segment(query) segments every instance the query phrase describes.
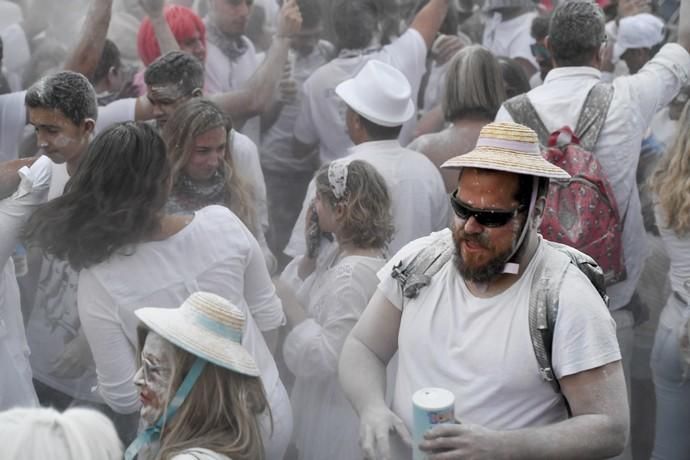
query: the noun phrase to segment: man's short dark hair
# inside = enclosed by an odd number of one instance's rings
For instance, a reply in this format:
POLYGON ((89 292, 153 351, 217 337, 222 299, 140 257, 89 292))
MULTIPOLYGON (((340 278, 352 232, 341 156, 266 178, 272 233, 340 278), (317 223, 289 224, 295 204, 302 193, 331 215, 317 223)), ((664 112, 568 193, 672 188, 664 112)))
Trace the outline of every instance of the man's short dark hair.
POLYGON ((106 39, 100 61, 97 66, 92 79, 91 82, 95 85, 107 76, 111 68, 119 69, 122 66, 120 52, 116 44, 109 39, 106 39))
POLYGON ((553 58, 558 66, 588 66, 606 39, 605 28, 605 17, 600 7, 595 3, 584 0, 570 0, 559 5, 553 13, 550 24, 548 37, 553 58))
POLYGON ((161 56, 149 65, 144 74, 144 80, 147 85, 158 85, 177 84, 183 93, 183 96, 191 96, 195 90, 204 88, 204 68, 200 61, 190 54, 179 51, 172 51, 162 56, 161 56))
POLYGON ((545 38, 549 33, 550 14, 549 16, 536 16, 533 20, 531 26, 530 32, 532 37, 536 40, 541 40, 545 38))
POLYGON ((302 19, 302 28, 313 28, 320 25, 322 20, 322 15, 321 0, 298 0, 298 4, 302 19))
POLYGON ((57 109, 74 124, 78 126, 87 118, 97 120, 98 106, 94 89, 86 77, 81 74, 69 71, 63 71, 43 77, 26 91, 25 102, 27 107, 37 109, 57 109))
POLYGON ((397 139, 399 136, 402 129, 402 125, 391 127, 382 126, 371 121, 358 114, 361 123, 367 134, 370 141, 387 140, 397 139))
POLYGON ((367 47, 371 42, 378 25, 376 5, 370 0, 335 0, 333 4, 332 13, 333 25, 337 43, 338 49, 362 49, 367 47))

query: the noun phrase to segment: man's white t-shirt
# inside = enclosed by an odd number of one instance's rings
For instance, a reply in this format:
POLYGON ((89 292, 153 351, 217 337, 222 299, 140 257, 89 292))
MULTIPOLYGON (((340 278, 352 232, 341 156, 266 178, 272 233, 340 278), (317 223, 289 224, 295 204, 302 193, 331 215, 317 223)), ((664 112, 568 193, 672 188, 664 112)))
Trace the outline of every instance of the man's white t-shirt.
MULTIPOLYGON (((103 402, 97 392, 93 391, 96 384, 95 366, 91 363, 85 363, 81 369, 75 369, 71 374, 61 374, 56 367, 65 351, 65 345, 76 337, 80 328, 80 323, 77 310, 77 293, 78 273, 71 268, 67 262, 45 255, 42 261, 34 303, 27 325, 27 338, 32 352, 30 358, 35 379, 76 399, 94 402, 103 402)), ((122 99, 100 108, 95 130, 97 134, 115 123, 134 120, 136 99, 122 99)), ((65 164, 52 163, 52 175, 48 197, 48 201, 61 196, 69 177, 65 164)), ((22 112, 24 115, 23 95, 22 91, 22 112)))
MULTIPOLYGON (((412 89, 412 99, 416 102, 422 77, 426 71, 427 46, 419 32, 414 29, 409 29, 392 43, 378 50, 364 50, 347 54, 343 54, 320 68, 304 82, 302 105, 294 130, 296 139, 305 144, 319 144, 321 162, 326 163, 347 155, 347 151, 353 144, 347 132, 345 117, 347 106, 335 93, 336 86, 347 79, 354 77, 369 60, 378 60, 389 64, 401 71, 407 78, 412 89)), ((400 138, 401 144, 405 145, 411 141, 416 123, 416 118, 414 117, 405 124, 400 138)))
MULTIPOLYGON (((541 378, 531 341, 528 323, 528 307, 537 261, 544 256, 545 244, 541 241, 536 253, 518 282, 499 295, 489 298, 479 298, 470 293, 451 259, 433 277, 430 285, 422 289, 417 299, 403 298, 399 283, 390 276, 393 266, 402 261, 404 265, 441 233, 445 231, 412 242, 395 255, 378 274, 380 281, 378 289, 402 312, 398 341, 399 364, 392 409, 403 419, 408 428, 412 427, 412 394, 423 387, 441 387, 452 391, 456 397, 455 416, 462 422, 477 424, 494 430, 512 430, 549 424, 566 419, 567 414, 563 399, 541 378)), ((615 324, 601 298, 584 274, 572 266, 567 272, 559 295, 559 310, 554 333, 552 361, 556 376, 560 378, 620 360, 615 324)))
POLYGON ((495 13, 487 22, 484 31, 482 44, 496 56, 504 56, 512 59, 521 58, 529 61, 537 70, 539 67, 532 53, 530 45, 535 43, 535 39, 531 36, 531 25, 538 12, 529 12, 506 21, 501 21, 501 13, 495 13))
MULTIPOLYGON (((235 60, 230 60, 217 46, 210 42, 207 43, 207 58, 205 64, 206 77, 205 81, 206 87, 204 91, 208 94, 223 93, 238 90, 249 80, 258 68, 260 63, 253 44, 248 38, 243 36, 242 39, 247 47, 247 51, 235 60)), ((242 133, 248 136, 255 144, 260 145, 260 118, 256 116, 248 120, 241 129, 242 133)))

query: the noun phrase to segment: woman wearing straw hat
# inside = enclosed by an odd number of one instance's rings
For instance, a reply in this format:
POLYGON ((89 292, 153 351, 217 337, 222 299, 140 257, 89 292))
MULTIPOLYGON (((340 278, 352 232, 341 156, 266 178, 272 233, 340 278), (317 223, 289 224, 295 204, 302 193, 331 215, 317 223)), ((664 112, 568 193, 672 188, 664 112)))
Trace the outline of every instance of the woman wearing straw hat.
POLYGON ((262 419, 267 458, 282 458, 292 432, 292 416, 287 393, 279 377, 275 362, 261 332, 274 330, 284 323, 284 315, 258 244, 237 216, 224 206, 208 206, 190 215, 170 215, 163 212, 171 184, 171 170, 163 141, 153 128, 143 124, 127 123, 111 127, 95 138, 70 182, 64 195, 38 209, 27 225, 30 240, 80 270, 78 293, 79 317, 97 367, 99 394, 116 413, 129 415, 119 429, 136 422, 141 404, 137 390, 132 381, 137 368, 135 357, 137 319, 133 312, 143 305, 176 308, 192 293, 201 290, 214 293, 228 299, 245 312, 247 325, 242 341, 257 362, 273 416, 273 430, 267 419, 262 419))
POLYGON ((127 449, 124 460, 131 460, 138 454, 138 459, 185 460, 259 460, 264 459, 260 425, 257 417, 265 412, 270 414, 269 405, 261 383, 259 368, 248 350, 241 345, 245 318, 241 310, 222 297, 204 292, 193 293, 179 308, 143 308, 134 312, 142 324, 138 329, 140 367, 135 376, 135 383, 139 389, 142 403, 141 418, 146 428, 127 449))

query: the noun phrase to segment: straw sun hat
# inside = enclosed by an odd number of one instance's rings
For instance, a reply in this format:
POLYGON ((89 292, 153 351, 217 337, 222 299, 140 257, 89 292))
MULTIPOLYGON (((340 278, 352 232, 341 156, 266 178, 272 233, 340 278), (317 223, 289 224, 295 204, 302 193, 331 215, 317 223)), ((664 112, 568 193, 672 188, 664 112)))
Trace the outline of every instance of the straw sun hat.
POLYGON ((571 176, 564 170, 552 164, 542 156, 538 137, 532 129, 516 123, 489 123, 481 129, 475 149, 466 154, 454 157, 446 161, 441 167, 447 169, 473 168, 494 170, 553 179, 567 179, 571 176))
POLYGON ((211 363, 248 376, 260 376, 255 360, 241 344, 246 314, 227 300, 214 294, 203 292, 193 293, 179 308, 141 308, 134 313, 151 330, 170 342, 186 351, 211 363))

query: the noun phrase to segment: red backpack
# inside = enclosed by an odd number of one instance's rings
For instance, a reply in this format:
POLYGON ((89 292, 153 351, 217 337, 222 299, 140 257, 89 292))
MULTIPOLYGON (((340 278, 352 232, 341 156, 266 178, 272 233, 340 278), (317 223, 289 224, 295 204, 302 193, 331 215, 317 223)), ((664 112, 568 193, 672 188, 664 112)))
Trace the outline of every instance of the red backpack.
POLYGON ((573 177, 565 180, 551 180, 540 231, 547 240, 562 243, 577 249, 593 258, 603 268, 606 286, 626 279, 622 241, 623 221, 620 216, 615 196, 604 172, 592 151, 604 123, 613 94, 613 88, 610 84, 598 83, 590 91, 585 101, 574 134, 570 127, 566 126, 550 134, 526 95, 516 96, 504 104, 514 121, 532 128, 538 135, 542 144, 546 146, 543 155, 549 161, 567 171, 573 177))

